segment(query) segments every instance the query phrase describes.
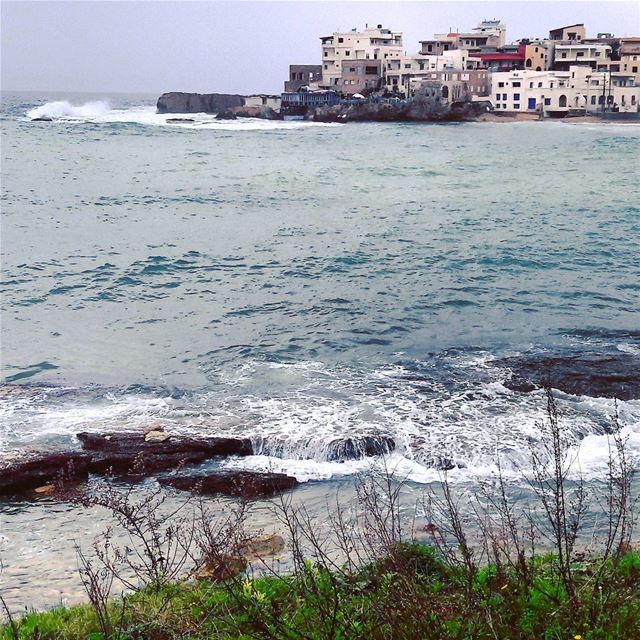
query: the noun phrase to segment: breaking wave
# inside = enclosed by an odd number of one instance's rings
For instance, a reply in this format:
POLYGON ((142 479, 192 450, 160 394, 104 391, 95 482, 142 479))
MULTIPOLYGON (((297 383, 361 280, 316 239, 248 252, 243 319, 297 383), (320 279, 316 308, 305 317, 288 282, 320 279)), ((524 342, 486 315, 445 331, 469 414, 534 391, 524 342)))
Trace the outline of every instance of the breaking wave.
POLYGON ((29 120, 48 119, 55 122, 105 124, 128 124, 169 127, 176 129, 223 130, 285 130, 318 127, 343 127, 341 123, 319 123, 298 120, 282 121, 272 121, 253 118, 240 118, 230 121, 216 120, 215 115, 202 113, 176 114, 158 114, 154 106, 142 105, 125 108, 111 108, 108 101, 93 101, 78 105, 74 105, 67 101, 54 101, 28 110, 25 115, 29 120))

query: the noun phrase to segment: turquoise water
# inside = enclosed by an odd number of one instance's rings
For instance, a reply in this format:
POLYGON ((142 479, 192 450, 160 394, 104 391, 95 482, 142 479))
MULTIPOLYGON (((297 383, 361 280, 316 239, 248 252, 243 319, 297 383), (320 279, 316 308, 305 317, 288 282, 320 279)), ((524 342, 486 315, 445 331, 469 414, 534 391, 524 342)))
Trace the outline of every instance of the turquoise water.
MULTIPOLYGON (((443 466, 462 486, 490 476, 500 455, 504 474, 516 484, 527 463, 527 443, 536 441, 545 406, 542 391, 513 382, 530 374, 550 374, 564 423, 584 477, 599 477, 607 467, 607 431, 615 397, 632 456, 640 454, 640 251, 639 182, 640 126, 539 122, 442 125, 370 124, 334 125, 243 120, 221 123, 203 114, 176 125, 155 114, 151 97, 42 96, 4 96, 2 110, 2 362, 0 456, 6 460, 33 449, 78 447, 74 434, 84 430, 131 430, 158 420, 177 433, 250 435, 256 456, 211 464, 286 471, 309 483, 294 494, 314 513, 323 510, 327 493, 376 461, 329 461, 328 444, 348 436, 385 434, 397 443, 387 465, 418 488, 439 478, 443 466), (53 121, 35 122, 30 118, 45 115, 53 121)), ((99 517, 62 504, 3 504, 0 544, 10 602, 17 607, 50 605, 62 597, 79 597, 71 539, 89 541, 105 524, 99 517)))
MULTIPOLYGON (((513 371, 503 358, 572 357, 584 353, 612 359, 629 373, 640 363, 639 299, 640 227, 638 203, 640 126, 524 122, 444 125, 368 124, 334 125, 243 120, 221 123, 201 114, 191 123, 167 124, 149 98, 119 97, 108 103, 82 98, 59 104, 44 96, 6 96, 3 106, 2 185, 3 374, 5 382, 26 391, 4 400, 3 445, 8 452, 52 443, 71 444, 76 430, 98 428, 131 428, 159 418, 181 430, 249 433, 268 462, 307 477, 328 477, 322 446, 345 433, 388 433, 396 439, 403 460, 417 479, 427 474, 442 447, 461 469, 482 468, 491 462, 497 442, 516 452, 541 414, 541 394, 512 391, 503 385, 513 371), (53 122, 32 122, 28 116, 52 115, 53 122)), ((613 401, 598 394, 560 395, 577 439, 600 435, 613 401)), ((640 411, 633 396, 621 404, 622 416, 636 433, 640 411)))

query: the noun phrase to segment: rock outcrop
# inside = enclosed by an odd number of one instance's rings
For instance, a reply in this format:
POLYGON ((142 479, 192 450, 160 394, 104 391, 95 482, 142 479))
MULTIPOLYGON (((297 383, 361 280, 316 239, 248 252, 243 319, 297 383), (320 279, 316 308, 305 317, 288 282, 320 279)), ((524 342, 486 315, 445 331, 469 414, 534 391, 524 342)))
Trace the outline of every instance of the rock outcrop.
POLYGON ((209 94, 205 94, 178 92, 169 92, 161 95, 157 102, 157 109, 159 114, 174 113, 205 113, 214 114, 233 107, 244 106, 245 102, 244 96, 236 94, 221 94, 215 93, 209 94))
POLYGON ((343 462, 342 461, 388 454, 395 449, 395 442, 391 437, 385 436, 364 436, 360 437, 337 439, 329 443, 327 447, 327 460, 343 462))
POLYGON ((59 480, 77 479, 87 477, 89 471, 90 455, 77 452, 52 452, 31 456, 25 459, 6 464, 0 467, 0 495, 16 494, 26 490, 33 489, 54 483, 59 480))
POLYGON ((238 117, 255 118, 270 120, 279 120, 283 118, 278 112, 267 106, 244 106, 240 107, 233 107, 225 110, 217 114, 216 119, 222 120, 237 119, 238 117))
POLYGON ((160 455, 177 455, 194 452, 208 454, 207 457, 236 455, 244 456, 253 454, 253 448, 249 439, 211 437, 213 438, 194 438, 171 435, 167 437, 146 439, 148 435, 135 433, 117 432, 99 434, 83 432, 76 434, 85 450, 115 453, 134 457, 140 453, 160 455))
POLYGON ((222 470, 205 474, 188 474, 163 477, 158 479, 159 483, 184 491, 191 491, 201 494, 219 494, 250 499, 259 498, 266 498, 290 489, 298 485, 298 481, 294 477, 278 473, 259 473, 246 471, 222 470))

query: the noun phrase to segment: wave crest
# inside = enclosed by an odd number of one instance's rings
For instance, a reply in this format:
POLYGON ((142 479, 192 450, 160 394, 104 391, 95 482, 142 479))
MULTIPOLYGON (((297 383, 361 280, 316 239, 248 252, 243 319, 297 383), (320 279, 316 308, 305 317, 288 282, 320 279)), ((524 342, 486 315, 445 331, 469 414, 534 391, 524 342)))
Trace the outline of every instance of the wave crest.
POLYGON ((108 101, 90 101, 78 106, 73 105, 67 101, 53 101, 32 109, 27 112, 27 116, 31 119, 47 117, 52 119, 67 118, 94 118, 104 116, 110 109, 108 101))

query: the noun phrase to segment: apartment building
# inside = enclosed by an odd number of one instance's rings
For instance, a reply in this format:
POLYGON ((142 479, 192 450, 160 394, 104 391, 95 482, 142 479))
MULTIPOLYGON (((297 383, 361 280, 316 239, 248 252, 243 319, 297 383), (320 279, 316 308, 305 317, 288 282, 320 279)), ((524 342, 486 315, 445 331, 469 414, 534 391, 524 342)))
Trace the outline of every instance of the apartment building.
MULTIPOLYGON (((352 86, 341 83, 344 61, 363 63, 367 61, 381 61, 381 71, 384 75, 385 61, 396 58, 400 58, 403 54, 402 32, 389 30, 379 23, 376 27, 367 27, 362 31, 336 32, 332 35, 321 38, 322 48, 322 79, 319 88, 332 89, 342 86, 352 86)), ((347 65, 347 70, 352 67, 347 65)))
POLYGON ((549 35, 549 40, 554 41, 567 42, 574 41, 578 42, 586 38, 586 30, 583 23, 579 23, 570 25, 550 30, 549 35))
POLYGON ((581 65, 588 66, 596 71, 600 67, 604 67, 599 70, 606 70, 610 64, 612 47, 607 44, 578 43, 580 44, 559 44, 554 47, 554 61, 553 66, 554 70, 563 71, 568 70, 570 66, 581 65))
POLYGON ((284 82, 284 92, 293 92, 298 91, 301 87, 308 86, 321 81, 322 77, 322 65, 298 65, 294 64, 289 66, 289 79, 284 82))
POLYGON ((640 37, 630 37, 628 38, 621 38, 621 43, 619 51, 620 63, 620 72, 634 74, 636 85, 640 85, 640 37))
POLYGON ((634 77, 630 74, 592 71, 589 67, 575 65, 564 71, 542 71, 516 70, 510 72, 494 73, 491 77, 491 98, 497 112, 506 113, 538 113, 545 116, 561 117, 571 112, 597 113, 602 111, 637 112, 640 99, 640 88, 636 85, 634 77))

